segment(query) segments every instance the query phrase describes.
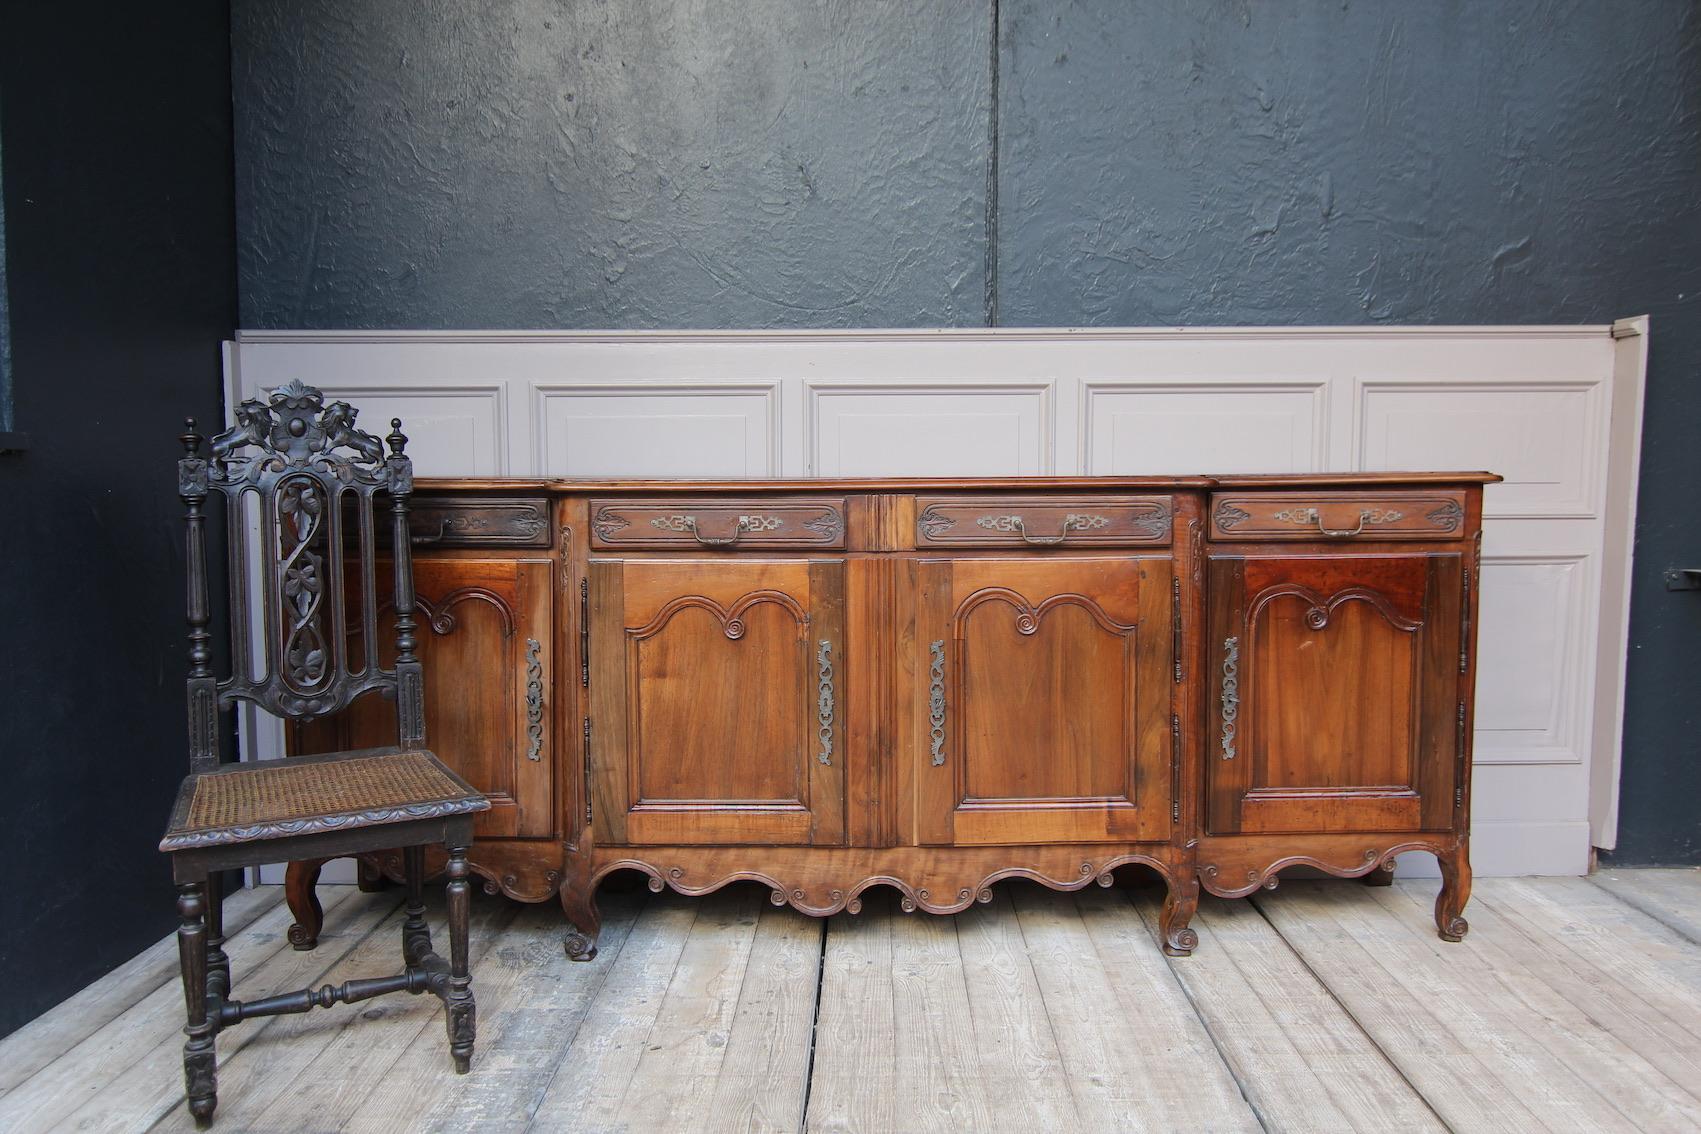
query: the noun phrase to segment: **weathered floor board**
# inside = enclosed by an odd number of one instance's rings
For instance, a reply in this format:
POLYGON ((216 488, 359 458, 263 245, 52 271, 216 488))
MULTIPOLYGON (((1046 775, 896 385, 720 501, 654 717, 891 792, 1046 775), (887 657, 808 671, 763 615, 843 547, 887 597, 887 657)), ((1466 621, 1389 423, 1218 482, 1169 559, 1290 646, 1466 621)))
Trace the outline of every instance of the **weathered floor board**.
MULTIPOLYGON (((559 910, 478 896, 471 942, 481 1030, 472 1074, 451 1074, 440 1004, 430 996, 401 996, 239 1025, 221 1036, 218 1129, 261 1132, 546 1131, 660 1132, 1189 1131, 1677 1131, 1701 1129, 1701 872, 1669 870, 1572 879, 1478 879, 1465 943, 1439 943, 1429 917, 1435 882, 1288 881, 1248 902, 1203 901, 1195 956, 1167 959, 1156 944, 1159 891, 1092 888, 1062 895, 1024 881, 1000 884, 989 903, 949 919, 900 913, 892 893, 869 892, 863 914, 818 921, 772 905, 764 888, 741 884, 701 899, 631 892, 606 894, 600 956, 586 965, 565 959, 559 910)), ((0 1130, 176 1131, 193 1129, 181 1100, 181 1012, 173 939, 165 939, 0 1044, 0 1130)), ((316 952, 291 951, 275 888, 232 895, 229 946, 242 998, 393 971, 400 958, 400 895, 326 888, 327 927, 316 952)))

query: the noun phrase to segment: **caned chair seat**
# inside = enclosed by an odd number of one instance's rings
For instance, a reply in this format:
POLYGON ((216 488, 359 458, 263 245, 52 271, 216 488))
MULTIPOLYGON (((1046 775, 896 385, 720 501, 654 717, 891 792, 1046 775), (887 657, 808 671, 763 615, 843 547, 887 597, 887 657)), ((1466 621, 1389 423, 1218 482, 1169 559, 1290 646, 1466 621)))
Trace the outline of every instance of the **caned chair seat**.
POLYGON ((490 803, 427 750, 390 747, 251 764, 226 765, 218 770, 186 776, 160 849, 165 852, 259 842, 305 834, 352 829, 489 810, 490 803))

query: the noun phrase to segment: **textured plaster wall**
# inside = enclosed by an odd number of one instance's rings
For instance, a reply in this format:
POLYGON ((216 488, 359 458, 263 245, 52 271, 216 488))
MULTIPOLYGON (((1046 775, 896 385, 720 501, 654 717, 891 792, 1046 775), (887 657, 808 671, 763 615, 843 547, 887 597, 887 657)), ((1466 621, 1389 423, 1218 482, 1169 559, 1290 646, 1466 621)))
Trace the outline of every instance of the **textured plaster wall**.
POLYGON ((1658 574, 1669 564, 1701 565, 1701 531, 1691 503, 1701 398, 1701 7, 1687 0, 1626 3, 1189 0, 916 0, 909 2, 598 3, 534 0, 337 3, 234 0, 234 47, 241 311, 246 327, 717 327, 1574 322, 1653 314, 1620 854, 1627 861, 1699 861, 1701 596, 1664 592, 1658 574))
POLYGON ((983 320, 991 20, 987 9, 950 0, 837 3, 606 2, 382 0, 378 2, 237 0, 234 22, 244 325, 260 327, 565 327, 971 325, 983 320))

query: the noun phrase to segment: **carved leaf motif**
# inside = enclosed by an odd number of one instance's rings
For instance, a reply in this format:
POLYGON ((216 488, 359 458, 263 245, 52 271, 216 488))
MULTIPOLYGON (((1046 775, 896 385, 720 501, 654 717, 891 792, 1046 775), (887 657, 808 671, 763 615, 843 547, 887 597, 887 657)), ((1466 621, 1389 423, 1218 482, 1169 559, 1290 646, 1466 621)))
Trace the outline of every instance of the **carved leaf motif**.
POLYGON ((1442 530, 1449 532, 1456 531, 1462 522, 1464 517, 1463 510, 1456 501, 1449 500, 1440 506, 1426 513, 1426 518, 1442 530))
POLYGON ((1218 508, 1215 515, 1215 520, 1218 528, 1222 530, 1231 530, 1251 517, 1250 514, 1243 510, 1227 503, 1222 503, 1218 508))
POLYGON ((630 526, 630 520, 605 506, 599 509, 592 521, 592 527, 599 538, 605 540, 611 540, 617 533, 630 526))
POLYGON ((918 519, 917 523, 919 529, 924 536, 931 538, 935 538, 948 531, 956 525, 955 518, 939 513, 933 506, 929 506, 918 519))
POLYGON ((801 525, 806 529, 820 536, 823 540, 829 542, 838 540, 843 535, 843 519, 838 510, 834 508, 828 508, 818 517, 806 521, 801 525))

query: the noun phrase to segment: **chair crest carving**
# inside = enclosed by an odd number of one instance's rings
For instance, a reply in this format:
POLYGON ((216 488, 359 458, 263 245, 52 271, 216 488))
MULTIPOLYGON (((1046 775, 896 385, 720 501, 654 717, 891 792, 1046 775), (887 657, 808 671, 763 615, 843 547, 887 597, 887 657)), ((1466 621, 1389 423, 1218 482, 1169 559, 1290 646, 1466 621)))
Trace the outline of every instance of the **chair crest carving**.
POLYGON ((399 432, 399 420, 392 419, 392 433, 386 438, 392 451, 387 459, 380 438, 355 426, 359 411, 343 400, 325 403, 322 391, 296 380, 272 391, 268 400, 253 398, 243 401, 234 412, 236 424, 215 437, 211 444, 215 479, 224 483, 257 482, 269 474, 283 474, 296 469, 311 469, 347 484, 377 485, 395 492, 411 492, 411 468, 402 454, 407 438, 399 432))

